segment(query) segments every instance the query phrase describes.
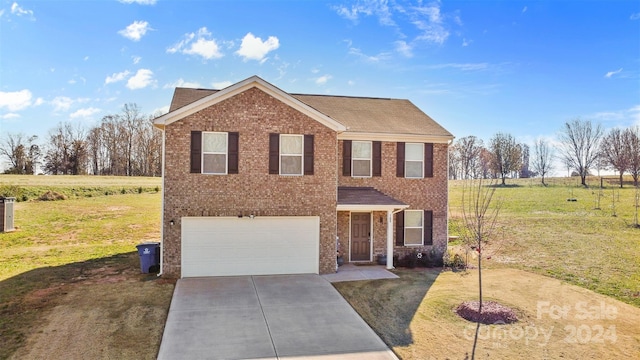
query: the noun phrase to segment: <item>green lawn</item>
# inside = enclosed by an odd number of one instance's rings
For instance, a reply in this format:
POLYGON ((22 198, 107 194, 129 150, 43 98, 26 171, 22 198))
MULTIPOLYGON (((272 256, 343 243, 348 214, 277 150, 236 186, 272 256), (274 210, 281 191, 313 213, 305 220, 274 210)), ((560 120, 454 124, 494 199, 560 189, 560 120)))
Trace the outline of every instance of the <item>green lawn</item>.
MULTIPOLYGON (((566 184, 555 178, 550 186, 544 187, 532 179, 508 180, 508 187, 497 187, 495 196, 501 203, 499 218, 500 232, 487 254, 493 254, 492 259, 484 262, 485 266, 518 268, 554 277, 640 307, 640 228, 633 227, 635 189, 629 185, 622 189, 610 185, 601 192, 600 209, 596 209, 599 180, 592 179, 593 188, 586 189, 571 182, 566 184), (566 201, 571 197, 578 201, 566 201)), ((463 185, 462 181, 451 181, 450 188, 451 235, 455 235, 455 228, 460 220, 463 185)))

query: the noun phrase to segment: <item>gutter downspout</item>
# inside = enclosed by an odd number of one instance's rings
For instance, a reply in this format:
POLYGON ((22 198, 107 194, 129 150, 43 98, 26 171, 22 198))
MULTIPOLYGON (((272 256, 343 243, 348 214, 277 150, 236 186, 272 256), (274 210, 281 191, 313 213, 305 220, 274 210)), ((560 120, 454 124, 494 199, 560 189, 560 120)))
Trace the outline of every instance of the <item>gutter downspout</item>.
POLYGON ((161 172, 162 182, 162 193, 161 216, 160 235, 161 241, 160 252, 161 250, 160 259, 160 269, 157 275, 159 278, 163 273, 164 246, 164 228, 165 220, 164 222, 165 199, 165 144, 166 132, 164 128, 162 130, 162 168, 161 172))

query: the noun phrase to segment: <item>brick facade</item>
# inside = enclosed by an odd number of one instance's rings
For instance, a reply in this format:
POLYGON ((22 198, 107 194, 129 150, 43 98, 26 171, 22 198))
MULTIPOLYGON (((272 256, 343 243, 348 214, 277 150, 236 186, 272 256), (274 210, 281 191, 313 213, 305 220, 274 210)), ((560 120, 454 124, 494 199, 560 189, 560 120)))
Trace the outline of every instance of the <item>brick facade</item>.
MULTIPOLYGON (((318 216, 320 220, 319 273, 336 272, 336 237, 340 238, 338 252, 349 262, 350 230, 350 211, 337 211, 338 186, 371 187, 416 209, 433 211, 433 245, 416 247, 394 246, 394 253, 400 255, 414 250, 427 251, 433 248, 441 254, 445 251, 447 242, 447 150, 448 144, 436 143, 433 147, 433 177, 421 179, 408 179, 396 176, 396 162, 397 142, 382 141, 382 176, 366 178, 354 178, 342 174, 342 157, 343 141, 338 139, 338 132, 320 122, 312 112, 299 111, 279 99, 270 92, 257 87, 249 87, 200 110, 180 115, 177 120, 164 124, 165 138, 163 238, 163 274, 170 277, 181 277, 181 218, 187 216, 202 216, 206 217, 247 215, 266 216, 318 216), (239 132, 238 174, 218 175, 190 173, 190 145, 191 131, 239 132), (269 133, 314 135, 314 175, 286 176, 269 174, 269 133)), ((387 212, 374 210, 371 217, 372 227, 372 262, 378 255, 387 253, 387 212)), ((194 101, 215 92, 202 90, 187 90, 194 101)), ((178 111, 190 102, 178 103, 174 100, 172 111, 178 111)), ((436 123, 426 116, 428 127, 436 123)), ((332 100, 343 102, 348 98, 337 98, 332 100)), ((314 98, 310 100, 321 101, 325 98, 314 98)))
POLYGON ((337 191, 335 178, 337 159, 337 142, 336 133, 318 122, 275 99, 257 88, 252 88, 228 99, 195 113, 167 126, 165 130, 165 149, 163 271, 167 276, 180 277, 181 216, 234 216, 253 213, 258 216, 320 216, 320 273, 335 272, 336 201, 337 191), (239 173, 226 175, 193 174, 189 172, 190 131, 239 132, 239 173), (296 176, 269 175, 268 170, 269 133, 302 134, 313 134, 315 143, 314 162, 314 175, 296 176), (169 226, 169 220, 174 220, 175 224, 169 226))

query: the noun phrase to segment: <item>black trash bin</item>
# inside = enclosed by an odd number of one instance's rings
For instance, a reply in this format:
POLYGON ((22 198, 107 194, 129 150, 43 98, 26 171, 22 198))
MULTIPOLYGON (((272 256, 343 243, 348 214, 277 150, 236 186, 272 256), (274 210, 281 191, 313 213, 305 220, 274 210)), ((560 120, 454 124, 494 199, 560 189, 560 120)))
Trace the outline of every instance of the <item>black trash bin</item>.
POLYGON ((140 261, 141 273, 159 272, 160 256, 160 242, 145 242, 147 243, 142 243, 136 246, 139 255, 140 261))

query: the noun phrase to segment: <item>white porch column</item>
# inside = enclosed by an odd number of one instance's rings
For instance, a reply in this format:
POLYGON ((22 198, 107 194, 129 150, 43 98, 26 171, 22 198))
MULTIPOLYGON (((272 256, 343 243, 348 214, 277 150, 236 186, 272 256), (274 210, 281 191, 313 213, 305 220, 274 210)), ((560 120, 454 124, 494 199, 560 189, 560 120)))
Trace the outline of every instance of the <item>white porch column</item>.
POLYGON ((394 247, 393 236, 393 210, 387 210, 387 261, 386 268, 390 270, 394 269, 393 264, 393 251, 394 247))

